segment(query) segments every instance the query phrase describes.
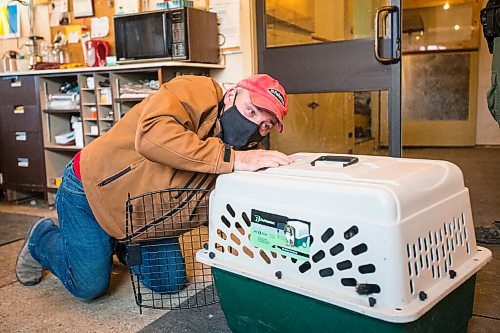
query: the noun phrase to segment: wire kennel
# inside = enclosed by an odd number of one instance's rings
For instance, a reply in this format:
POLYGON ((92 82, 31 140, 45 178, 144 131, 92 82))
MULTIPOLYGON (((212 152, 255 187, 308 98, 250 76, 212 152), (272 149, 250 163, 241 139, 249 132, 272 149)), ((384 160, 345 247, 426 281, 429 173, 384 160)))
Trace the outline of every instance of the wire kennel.
POLYGON ((142 308, 166 309, 170 310, 196 308, 218 302, 218 297, 213 285, 210 267, 196 262, 196 252, 208 243, 208 201, 210 190, 194 189, 170 189, 146 193, 135 197, 129 197, 126 203, 126 247, 127 251, 126 260, 130 268, 130 274, 136 303, 140 308, 142 314, 142 308))

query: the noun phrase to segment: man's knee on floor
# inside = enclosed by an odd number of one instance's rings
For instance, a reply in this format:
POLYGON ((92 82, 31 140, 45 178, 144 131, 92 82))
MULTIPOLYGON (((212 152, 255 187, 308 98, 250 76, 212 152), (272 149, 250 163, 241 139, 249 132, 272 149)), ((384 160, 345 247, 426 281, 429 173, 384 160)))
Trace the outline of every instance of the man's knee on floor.
POLYGON ((109 286, 110 276, 106 276, 102 275, 98 276, 96 274, 92 274, 88 273, 83 275, 81 271, 80 274, 75 274, 70 271, 68 275, 69 279, 65 280, 61 280, 68 291, 74 296, 84 301, 90 301, 104 295, 109 286))
POLYGON ((76 297, 84 301, 90 301, 95 299, 103 295, 107 290, 109 286, 109 279, 91 279, 83 283, 79 283, 72 288, 69 289, 72 294, 76 297))

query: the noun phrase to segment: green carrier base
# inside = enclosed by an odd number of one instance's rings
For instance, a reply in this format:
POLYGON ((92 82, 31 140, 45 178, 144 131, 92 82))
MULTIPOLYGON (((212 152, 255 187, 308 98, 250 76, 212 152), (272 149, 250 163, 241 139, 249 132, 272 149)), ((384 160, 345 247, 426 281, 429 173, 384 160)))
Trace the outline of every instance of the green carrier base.
POLYGON ((472 315, 476 274, 474 275, 437 304, 431 310, 415 321, 406 323, 393 323, 370 317, 321 301, 276 287, 223 270, 212 267, 212 271, 222 307, 229 327, 234 332, 285 332, 289 333, 344 332, 360 332, 364 333, 379 332, 389 333, 396 332, 409 333, 419 332, 424 333, 467 332, 468 321, 472 315))

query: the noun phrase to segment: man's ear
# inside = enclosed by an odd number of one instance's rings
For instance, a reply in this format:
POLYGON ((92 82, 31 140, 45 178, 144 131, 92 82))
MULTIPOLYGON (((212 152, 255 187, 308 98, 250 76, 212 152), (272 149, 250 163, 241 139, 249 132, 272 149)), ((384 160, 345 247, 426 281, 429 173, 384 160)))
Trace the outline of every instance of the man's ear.
POLYGON ((224 104, 227 105, 232 105, 235 95, 237 87, 233 87, 228 90, 227 91, 224 96, 224 104))

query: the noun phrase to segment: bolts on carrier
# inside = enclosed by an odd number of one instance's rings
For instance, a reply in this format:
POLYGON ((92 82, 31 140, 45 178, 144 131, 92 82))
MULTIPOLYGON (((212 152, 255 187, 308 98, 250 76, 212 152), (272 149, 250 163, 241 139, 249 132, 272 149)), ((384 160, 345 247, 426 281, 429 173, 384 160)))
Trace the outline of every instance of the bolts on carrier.
POLYGON ((369 297, 368 299, 370 307, 374 307, 376 303, 376 299, 373 297, 369 297))
POLYGON ((214 252, 210 252, 209 254, 209 258, 212 259, 216 258, 215 257, 215 253, 214 252))
POLYGON ((419 295, 419 299, 422 301, 425 301, 426 300, 428 296, 427 295, 424 291, 420 291, 419 295))
POLYGON ((275 272, 275 276, 277 279, 281 279, 282 277, 282 272, 281 271, 277 271, 275 272))
POLYGON ((457 274, 456 271, 452 270, 450 270, 449 273, 450 278, 453 279, 455 278, 457 274))

